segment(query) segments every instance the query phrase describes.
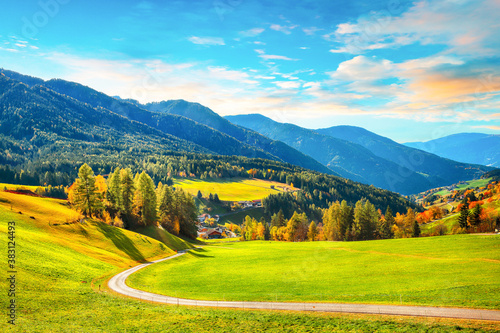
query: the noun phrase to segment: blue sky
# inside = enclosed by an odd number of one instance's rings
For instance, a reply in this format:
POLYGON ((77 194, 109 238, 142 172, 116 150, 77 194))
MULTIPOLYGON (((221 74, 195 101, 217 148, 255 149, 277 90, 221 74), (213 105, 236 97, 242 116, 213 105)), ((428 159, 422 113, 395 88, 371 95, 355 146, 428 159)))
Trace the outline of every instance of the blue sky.
POLYGON ((459 132, 478 132, 500 134, 500 39, 500 0, 469 0, 411 1, 400 0, 312 1, 213 0, 207 1, 125 1, 29 0, 4 2, 0 20, 0 67, 47 79, 57 77, 81 83, 109 94, 144 102, 174 99, 183 99, 205 105, 222 115, 260 113, 281 122, 289 122, 312 129, 344 124, 359 126, 401 142, 424 141, 459 132))

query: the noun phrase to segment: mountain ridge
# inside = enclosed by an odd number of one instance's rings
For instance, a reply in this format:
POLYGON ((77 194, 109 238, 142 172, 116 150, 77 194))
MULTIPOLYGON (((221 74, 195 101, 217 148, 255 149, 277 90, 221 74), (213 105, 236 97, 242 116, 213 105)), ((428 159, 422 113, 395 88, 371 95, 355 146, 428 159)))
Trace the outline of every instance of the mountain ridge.
POLYGON ((304 153, 308 154, 334 170, 342 176, 405 194, 419 193, 428 189, 467 179, 477 178, 492 168, 475 165, 468 165, 445 159, 425 152, 401 145, 388 138, 383 137, 360 127, 338 126, 322 129, 314 130, 302 128, 296 125, 279 123, 259 114, 227 116, 225 118, 237 124, 257 131, 276 140, 281 140, 304 153), (338 167, 345 167, 349 163, 350 175, 340 171, 338 167))

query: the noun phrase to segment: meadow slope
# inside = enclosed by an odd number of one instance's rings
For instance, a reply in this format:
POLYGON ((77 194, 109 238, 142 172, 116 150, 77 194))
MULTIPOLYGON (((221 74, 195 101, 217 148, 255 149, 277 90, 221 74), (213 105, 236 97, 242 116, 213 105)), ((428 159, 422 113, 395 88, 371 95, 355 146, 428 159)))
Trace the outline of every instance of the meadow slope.
MULTIPOLYGON (((0 245, 3 250, 7 247, 7 222, 16 221, 17 318, 15 327, 7 324, 7 298, 5 294, 0 298, 4 323, 0 326, 3 332, 210 332, 253 332, 257 331, 280 332, 453 332, 459 329, 463 332, 486 332, 498 329, 497 323, 456 320, 356 315, 318 314, 194 308, 152 304, 116 295, 106 288, 106 280, 114 274, 139 262, 167 256, 179 249, 191 246, 179 239, 175 239, 176 246, 162 243, 148 237, 88 220, 87 224, 71 223, 80 216, 67 207, 65 201, 11 194, 0 191, 0 245)), ((5 279, 0 279, 0 289, 7 290, 7 284, 5 279)))
POLYGON ((184 256, 148 267, 132 275, 127 282, 131 287, 165 295, 194 299, 246 301, 336 302, 419 305, 500 309, 500 287, 497 282, 500 271, 500 236, 457 235, 452 236, 355 242, 319 242, 291 243, 259 241, 221 244, 191 251, 184 256))

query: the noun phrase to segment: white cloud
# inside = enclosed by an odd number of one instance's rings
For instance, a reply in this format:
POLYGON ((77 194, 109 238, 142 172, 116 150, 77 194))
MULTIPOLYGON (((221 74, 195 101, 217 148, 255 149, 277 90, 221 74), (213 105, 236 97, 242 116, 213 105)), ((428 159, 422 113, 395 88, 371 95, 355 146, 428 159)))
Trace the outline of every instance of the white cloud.
POLYGON ((297 81, 275 81, 271 83, 273 83, 277 86, 282 89, 297 89, 301 87, 301 83, 297 81))
POLYGON ((324 38, 335 43, 335 47, 330 52, 358 54, 371 50, 385 48, 396 48, 418 42, 423 45, 432 44, 443 44, 448 46, 453 52, 475 56, 481 55, 486 56, 497 55, 500 48, 500 42, 498 38, 498 13, 500 9, 500 1, 479 0, 467 1, 457 5, 451 1, 432 0, 415 2, 404 14, 391 13, 391 9, 387 9, 362 16, 355 21, 339 24, 334 32, 323 35, 324 38))
POLYGON ((223 39, 219 37, 203 37, 193 36, 188 38, 189 41, 195 44, 206 45, 225 45, 225 43, 223 39))
POLYGON ((277 24, 273 24, 269 27, 273 30, 281 32, 285 34, 291 34, 292 30, 299 26, 297 25, 291 25, 285 26, 277 24))
POLYGON ((315 27, 310 27, 308 28, 304 28, 302 29, 306 35, 313 35, 317 32, 323 30, 323 29, 315 27))
POLYGON ((299 59, 288 58, 290 57, 279 55, 273 55, 261 54, 258 56, 265 60, 279 60, 292 61, 296 61, 299 59))
POLYGON ((263 28, 254 28, 249 30, 243 31, 240 32, 240 35, 247 37, 254 37, 259 35, 266 30, 263 28))

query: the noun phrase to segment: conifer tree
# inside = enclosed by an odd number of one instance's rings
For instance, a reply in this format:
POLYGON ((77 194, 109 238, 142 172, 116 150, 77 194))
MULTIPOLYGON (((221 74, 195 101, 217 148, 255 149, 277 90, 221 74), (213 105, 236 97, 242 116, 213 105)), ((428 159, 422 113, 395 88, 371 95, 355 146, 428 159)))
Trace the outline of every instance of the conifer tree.
POLYGON ((133 201, 135 189, 135 185, 133 180, 129 169, 122 169, 120 172, 120 210, 125 216, 129 216, 132 212, 133 206, 133 201))
POLYGON ((140 175, 138 181, 138 189, 136 190, 138 201, 137 203, 140 208, 141 212, 142 220, 145 225, 154 225, 156 221, 157 217, 156 191, 154 190, 156 189, 153 181, 150 176, 143 171, 140 175))
POLYGON ((108 183, 108 188, 106 197, 110 204, 114 209, 119 210, 119 209, 121 205, 121 185, 120 170, 119 168, 115 168, 114 172, 109 176, 108 183))
POLYGON ((458 221, 461 228, 466 229, 468 226, 468 219, 469 215, 468 202, 464 199, 461 204, 459 218, 458 216, 458 221))
POLYGON ((420 237, 421 231, 419 224, 415 219, 412 230, 412 237, 420 237))

